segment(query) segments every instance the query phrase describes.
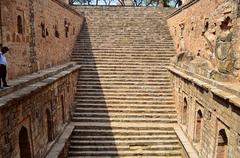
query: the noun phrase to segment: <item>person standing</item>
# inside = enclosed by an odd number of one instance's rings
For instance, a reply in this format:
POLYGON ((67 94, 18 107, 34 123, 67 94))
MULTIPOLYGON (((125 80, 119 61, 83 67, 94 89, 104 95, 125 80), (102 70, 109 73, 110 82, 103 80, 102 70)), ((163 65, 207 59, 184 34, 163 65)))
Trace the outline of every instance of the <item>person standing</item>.
POLYGON ((0 87, 1 89, 4 87, 9 87, 9 86, 6 81, 7 71, 7 61, 5 55, 9 50, 9 48, 7 47, 3 47, 0 52, 0 87), (1 81, 2 83, 3 81, 3 87, 2 87, 1 81))

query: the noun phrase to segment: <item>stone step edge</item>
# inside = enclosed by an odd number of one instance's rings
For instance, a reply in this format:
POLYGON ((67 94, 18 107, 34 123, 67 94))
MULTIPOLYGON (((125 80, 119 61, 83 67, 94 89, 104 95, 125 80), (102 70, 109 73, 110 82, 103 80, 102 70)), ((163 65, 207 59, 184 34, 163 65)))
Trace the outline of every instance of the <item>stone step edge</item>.
POLYGON ((65 64, 56 66, 48 69, 42 70, 38 71, 40 72, 29 74, 30 75, 25 75, 12 80, 9 80, 8 82, 10 86, 11 87, 0 90, 0 97, 2 97, 20 89, 31 84, 33 84, 37 82, 45 79, 52 76, 57 74, 61 72, 62 71, 66 70, 73 67, 76 63, 74 62, 70 62, 65 64))
POLYGON ((192 145, 183 131, 182 127, 180 125, 176 124, 174 127, 174 130, 176 134, 179 139, 179 143, 180 141, 182 148, 183 146, 183 149, 188 156, 190 158, 199 158, 199 157, 196 150, 192 145))
MULTIPOLYGON (((65 69, 60 69, 59 71, 55 71, 59 73, 53 73, 52 76, 50 76, 46 75, 46 78, 41 79, 43 80, 38 80, 32 84, 28 84, 28 85, 17 90, 12 92, 13 93, 8 94, 3 97, 0 97, 0 109, 6 106, 10 106, 14 104, 18 101, 25 97, 26 97, 36 92, 40 91, 45 87, 56 82, 60 79, 72 73, 78 72, 79 71, 81 66, 75 64, 65 69)), ((46 70, 44 71, 48 71, 50 70, 46 70)))
POLYGON ((172 155, 179 155, 180 157, 181 153, 181 150, 179 149, 180 150, 168 151, 155 151, 149 150, 141 151, 141 152, 140 154, 139 151, 133 153, 133 151, 122 151, 119 153, 119 151, 94 151, 94 153, 91 152, 93 151, 69 151, 69 154, 105 154, 107 157, 107 154, 127 154, 133 155, 137 154, 136 157, 139 154, 139 155, 144 154, 164 154, 169 155, 169 157, 172 155))
POLYGON ((148 128, 154 127, 155 129, 155 127, 162 128, 172 128, 172 130, 174 130, 175 124, 170 124, 169 126, 169 124, 153 123, 136 123, 138 124, 134 123, 113 123, 115 122, 107 123, 101 123, 85 122, 80 122, 82 123, 76 122, 75 122, 70 123, 76 127, 84 127, 89 126, 94 127, 98 126, 96 127, 111 127, 113 129, 116 127, 122 127, 129 128, 127 127, 139 128, 143 127, 148 128))
POLYGON ((72 132, 74 129, 74 125, 70 123, 71 124, 68 124, 58 139, 56 139, 56 142, 55 142, 53 147, 49 150, 48 151, 48 152, 45 157, 46 158, 59 158, 59 157, 64 149, 66 145, 70 139, 72 132))

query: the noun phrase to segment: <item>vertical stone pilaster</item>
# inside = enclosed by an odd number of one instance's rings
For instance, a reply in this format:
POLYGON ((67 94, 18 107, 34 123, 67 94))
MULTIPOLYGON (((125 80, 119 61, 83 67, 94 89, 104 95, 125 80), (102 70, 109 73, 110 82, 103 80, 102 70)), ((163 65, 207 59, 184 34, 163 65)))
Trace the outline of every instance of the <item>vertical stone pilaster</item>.
POLYGON ((0 1, 0 49, 3 45, 3 37, 2 24, 2 1, 0 1))
POLYGON ((30 44, 29 42, 30 46, 30 54, 29 58, 30 62, 29 68, 30 66, 30 71, 31 73, 36 72, 37 72, 39 68, 38 67, 37 56, 35 48, 36 44, 35 46, 35 33, 34 18, 35 20, 34 15, 34 0, 29 0, 29 7, 30 15, 29 13, 30 17, 30 44))

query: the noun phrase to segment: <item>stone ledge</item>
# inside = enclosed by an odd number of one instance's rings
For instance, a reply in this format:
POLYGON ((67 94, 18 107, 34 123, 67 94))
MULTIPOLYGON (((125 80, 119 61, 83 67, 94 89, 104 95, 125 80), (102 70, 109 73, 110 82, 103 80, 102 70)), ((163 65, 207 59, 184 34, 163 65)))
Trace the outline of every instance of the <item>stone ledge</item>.
POLYGON ((240 85, 232 84, 228 83, 224 83, 210 80, 210 79, 205 78, 196 74, 194 74, 185 70, 183 70, 184 72, 178 68, 174 67, 168 67, 169 71, 189 81, 206 90, 206 91, 210 91, 215 95, 231 103, 235 106, 239 108, 240 108, 240 96, 239 98, 240 90, 240 85))
POLYGON ((191 0, 191 1, 183 5, 179 8, 173 12, 171 14, 167 16, 167 19, 169 19, 178 14, 184 10, 190 7, 199 1, 201 0, 191 0))
POLYGON ((53 147, 50 150, 46 156, 46 158, 59 158, 64 150, 64 149, 66 146, 70 138, 72 132, 74 128, 75 127, 71 124, 69 124, 65 129, 63 132, 63 133, 55 143, 53 147))
POLYGON ((0 109, 6 106, 9 106, 17 102, 25 97, 27 97, 32 94, 40 90, 48 85, 53 83, 63 77, 74 72, 79 70, 80 69, 80 65, 74 65, 71 62, 72 66, 70 67, 64 67, 64 70, 60 65, 61 68, 60 69, 55 67, 49 70, 43 70, 45 71, 41 73, 38 75, 42 77, 38 77, 34 78, 33 74, 28 78, 32 79, 30 81, 28 80, 23 83, 22 84, 21 88, 11 90, 15 92, 12 92, 0 98, 0 109), (33 81, 32 80, 36 81, 33 83, 32 84, 33 81), (51 70, 55 70, 56 71, 51 71, 51 70))
POLYGON ((197 153, 192 145, 189 141, 187 137, 182 130, 180 126, 175 126, 174 128, 175 132, 179 139, 183 147, 187 154, 188 154, 189 158, 199 158, 198 154, 197 153))
POLYGON ((0 97, 1 97, 8 94, 13 92, 24 87, 29 85, 47 78, 56 74, 60 72, 70 68, 74 66, 75 63, 71 62, 66 64, 57 66, 49 69, 41 70, 41 71, 20 77, 13 80, 11 80, 8 82, 11 87, 0 90, 0 97))

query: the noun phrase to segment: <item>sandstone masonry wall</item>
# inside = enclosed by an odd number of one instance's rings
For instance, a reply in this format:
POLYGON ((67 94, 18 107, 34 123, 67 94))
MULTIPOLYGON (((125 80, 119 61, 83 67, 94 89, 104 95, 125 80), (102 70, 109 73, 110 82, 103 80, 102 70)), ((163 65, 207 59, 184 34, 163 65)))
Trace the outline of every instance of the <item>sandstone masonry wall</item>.
POLYGON ((10 47, 10 51, 7 56, 9 64, 8 67, 8 77, 12 79, 22 75, 37 71, 38 70, 48 68, 66 62, 70 60, 71 51, 74 45, 76 37, 81 27, 83 21, 83 17, 73 10, 60 0, 23 0, 19 1, 15 0, 2 0, 0 4, 1 11, 2 33, 2 37, 0 36, 2 40, 0 44, 10 47))
POLYGON ((178 121, 183 130, 198 153, 200 158, 220 158, 219 155, 221 155, 225 158, 238 158, 240 154, 240 128, 239 124, 240 114, 240 108, 238 104, 233 103, 227 99, 228 94, 233 98, 235 94, 229 94, 220 90, 221 84, 213 86, 197 79, 194 76, 188 75, 174 68, 171 68, 171 77, 173 82, 175 99, 178 116, 178 121), (227 142, 222 149, 221 146, 224 141, 220 131, 224 131, 226 135, 227 142), (220 152, 220 148, 224 151, 223 153, 220 152))
POLYGON ((168 22, 178 55, 172 59, 173 64, 169 69, 171 73, 174 89, 175 99, 178 115, 178 121, 190 141, 198 153, 200 158, 238 158, 240 155, 240 128, 239 124, 240 114, 239 75, 239 55, 240 50, 239 25, 239 2, 234 0, 190 0, 177 10, 172 13, 168 16, 168 22))
POLYGON ((175 46, 178 52, 187 51, 191 53, 196 56, 197 54, 208 61, 213 69, 220 72, 225 74, 229 74, 235 77, 239 82, 239 75, 240 61, 239 56, 240 48, 239 27, 238 6, 238 2, 234 0, 193 0, 188 2, 172 14, 168 16, 168 22, 170 29, 171 34, 175 43, 175 46), (222 42, 225 46, 220 45, 222 42))
POLYGON ((74 92, 75 94, 78 71, 75 70, 63 75, 64 71, 57 75, 36 83, 25 88, 15 92, 11 95, 15 98, 4 105, 1 99, 0 114, 0 158, 20 158, 18 157, 30 158, 34 157, 39 158, 45 157, 46 153, 51 147, 58 136, 62 133, 63 129, 68 123, 70 120, 70 113, 73 108, 74 92), (28 91, 28 95, 16 98, 16 96, 20 96, 28 91))

